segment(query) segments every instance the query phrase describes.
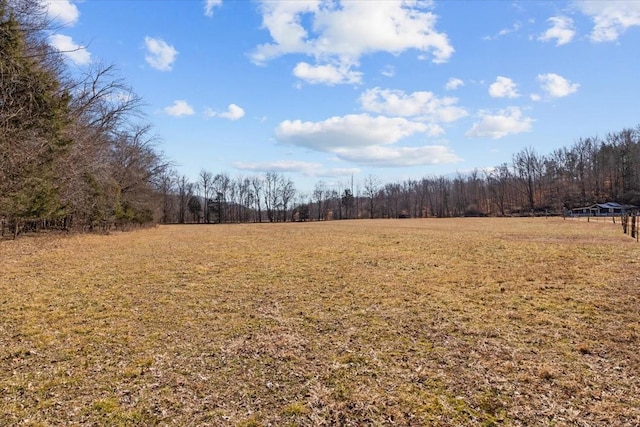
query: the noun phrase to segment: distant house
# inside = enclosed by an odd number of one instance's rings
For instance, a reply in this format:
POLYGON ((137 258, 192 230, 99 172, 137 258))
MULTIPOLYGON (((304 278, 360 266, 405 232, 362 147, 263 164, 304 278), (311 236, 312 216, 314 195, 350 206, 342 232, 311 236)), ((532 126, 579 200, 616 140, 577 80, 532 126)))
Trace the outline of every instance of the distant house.
POLYGON ((571 210, 572 216, 619 216, 638 209, 638 207, 633 205, 624 205, 614 202, 609 202, 605 203, 599 203, 584 207, 575 208, 571 210))

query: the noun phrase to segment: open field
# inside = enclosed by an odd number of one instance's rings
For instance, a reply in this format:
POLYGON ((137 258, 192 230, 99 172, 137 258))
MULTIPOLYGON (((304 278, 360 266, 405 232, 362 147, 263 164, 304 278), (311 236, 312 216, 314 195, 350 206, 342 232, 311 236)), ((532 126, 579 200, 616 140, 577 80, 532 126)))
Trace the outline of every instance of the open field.
POLYGON ((176 226, 102 236, 39 237, 0 242, 0 425, 228 425, 254 426, 377 425, 640 426, 640 245, 611 224, 549 219, 489 219, 364 220, 319 223, 176 226))

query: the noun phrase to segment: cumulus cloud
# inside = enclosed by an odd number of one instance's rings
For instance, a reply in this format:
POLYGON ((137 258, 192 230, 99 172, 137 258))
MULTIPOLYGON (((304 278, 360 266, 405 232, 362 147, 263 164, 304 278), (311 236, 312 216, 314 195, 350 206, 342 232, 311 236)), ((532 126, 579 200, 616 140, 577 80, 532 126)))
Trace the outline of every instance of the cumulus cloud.
POLYGON ((239 106, 235 104, 230 104, 227 111, 219 115, 220 117, 225 118, 231 120, 237 120, 243 117, 244 117, 245 113, 244 109, 239 106))
POLYGON ((245 112, 243 108, 235 104, 231 104, 227 107, 227 111, 221 113, 210 109, 205 110, 205 115, 208 117, 218 117, 228 119, 234 121, 239 119, 245 116, 245 112))
POLYGON ((383 166, 407 166, 425 164, 445 163, 460 160, 444 146, 405 147, 394 145, 403 139, 418 134, 425 134, 433 131, 429 125, 399 117, 392 118, 381 116, 374 117, 367 114, 333 117, 320 122, 282 121, 275 131, 276 139, 283 144, 299 146, 321 152, 334 153, 338 159, 364 164, 383 166))
POLYGON ((263 28, 268 29, 273 42, 257 46, 250 56, 255 63, 262 64, 276 57, 289 53, 311 53, 312 49, 307 42, 308 33, 301 23, 301 16, 307 14, 312 14, 318 12, 318 5, 316 0, 301 0, 293 2, 261 2, 262 24, 263 28))
POLYGON ((77 22, 80 14, 75 4, 69 0, 42 0, 42 5, 44 6, 48 18, 65 26, 72 26, 77 22))
POLYGON ((481 121, 475 123, 470 130, 466 132, 466 136, 471 137, 489 137, 494 139, 498 139, 506 136, 510 134, 515 134, 532 131, 531 130, 534 119, 528 117, 524 117, 521 110, 517 107, 510 107, 500 111, 496 114, 492 114, 486 111, 482 111, 479 113, 481 121))
POLYGON ((213 16, 213 9, 222 5, 222 0, 205 0, 205 15, 209 17, 213 16))
POLYGON ((84 46, 76 44, 71 37, 60 34, 54 34, 49 37, 49 41, 50 45, 60 52, 76 65, 85 65, 91 63, 91 55, 84 46))
POLYGON ((603 42, 616 41, 629 27, 640 26, 640 2, 636 1, 618 0, 576 0, 574 3, 578 10, 592 19, 595 24, 589 38, 594 42, 603 42))
POLYGON ((263 19, 263 27, 269 30, 273 42, 258 46, 253 53, 254 62, 264 62, 278 56, 290 53, 301 53, 319 57, 347 57, 354 60, 367 53, 382 51, 399 53, 411 48, 426 52, 432 52, 435 62, 446 62, 454 50, 445 34, 435 31, 437 16, 427 10, 428 2, 408 1, 378 1, 375 8, 366 2, 345 1, 341 2, 326 2, 299 0, 294 2, 284 2, 262 1, 261 8, 263 19), (316 33, 314 38, 303 25, 302 16, 311 18, 309 27, 316 33))
POLYGON ((362 72, 351 71, 347 66, 321 65, 314 66, 304 62, 299 62, 293 70, 293 74, 298 78, 312 84, 325 84, 331 86, 338 84, 357 84, 361 83, 362 76, 362 72))
POLYGON ((164 108, 164 112, 169 115, 177 117, 192 115, 194 114, 193 108, 184 100, 176 100, 172 105, 164 108))
POLYGON ((569 43, 574 37, 576 33, 572 19, 567 17, 557 16, 559 17, 552 17, 547 20, 551 25, 551 27, 537 39, 546 42, 556 40, 556 46, 560 46, 569 43))
POLYGON ((425 91, 419 91, 408 94, 400 90, 381 89, 377 87, 366 91, 360 96, 359 100, 363 109, 367 111, 394 116, 411 117, 415 117, 421 120, 426 120, 438 123, 443 122, 447 123, 455 121, 467 115, 466 110, 455 105, 459 100, 454 97, 449 97, 439 98, 431 92, 425 91))
POLYGON ((540 74, 537 76, 537 80, 540 84, 542 89, 551 97, 556 98, 564 97, 576 92, 580 85, 576 83, 573 83, 561 76, 554 73, 548 73, 546 74, 540 74))
POLYGON ((260 7, 263 28, 269 31, 272 41, 258 46, 251 52, 251 60, 257 64, 263 64, 279 56, 290 54, 301 54, 313 57, 317 66, 331 65, 339 69, 357 66, 362 55, 380 52, 398 54, 413 49, 423 54, 430 54, 433 62, 438 63, 446 62, 454 52, 447 35, 436 30, 437 16, 430 11, 431 2, 418 0, 404 1, 379 0, 373 8, 369 2, 355 1, 323 1, 315 0, 275 1, 263 0, 260 7))
POLYGON ((517 92, 517 86, 513 80, 509 78, 501 76, 498 76, 495 82, 490 85, 489 89, 489 93, 491 97, 498 98, 515 98, 519 96, 517 92))
POLYGON ((280 160, 282 161, 264 162, 236 162, 232 165, 237 169, 255 172, 286 172, 299 173, 306 176, 317 177, 331 177, 348 176, 360 173, 362 171, 358 168, 325 168, 321 163, 308 162, 292 160, 280 160))
POLYGON ((464 81, 458 78, 449 78, 445 86, 445 89, 449 91, 451 90, 455 90, 462 86, 464 86, 464 81))
POLYGON ((178 53, 176 49, 161 39, 146 36, 145 39, 145 45, 147 52, 145 59, 148 64, 153 68, 162 71, 170 71, 178 53))
POLYGON ((333 152, 337 149, 344 147, 361 147, 385 144, 392 144, 408 136, 428 130, 425 124, 408 120, 404 118, 373 117, 367 114, 336 116, 320 122, 305 122, 298 120, 293 121, 287 120, 280 123, 275 132, 277 140, 282 143, 299 146, 325 152, 333 152))

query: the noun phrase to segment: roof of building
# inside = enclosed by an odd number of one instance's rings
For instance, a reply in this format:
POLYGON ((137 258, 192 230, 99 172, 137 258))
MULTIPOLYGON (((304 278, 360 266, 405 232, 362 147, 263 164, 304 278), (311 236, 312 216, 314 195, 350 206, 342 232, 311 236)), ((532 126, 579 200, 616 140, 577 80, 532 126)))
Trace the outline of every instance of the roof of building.
POLYGON ((605 203, 597 203, 589 206, 574 208, 573 210, 597 209, 623 209, 627 210, 632 209, 637 209, 639 206, 629 205, 623 205, 619 203, 615 202, 607 202, 605 203))

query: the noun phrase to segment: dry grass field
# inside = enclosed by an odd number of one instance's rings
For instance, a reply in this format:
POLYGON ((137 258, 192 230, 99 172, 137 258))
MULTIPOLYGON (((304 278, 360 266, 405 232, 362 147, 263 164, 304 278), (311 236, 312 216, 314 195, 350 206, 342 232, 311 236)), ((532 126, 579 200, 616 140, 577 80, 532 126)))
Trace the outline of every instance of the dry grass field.
POLYGON ((640 245, 611 224, 546 218, 514 219, 373 220, 309 223, 191 226, 170 226, 105 236, 29 237, 0 244, 0 425, 37 426, 75 425, 286 426, 457 426, 640 426, 640 245))

